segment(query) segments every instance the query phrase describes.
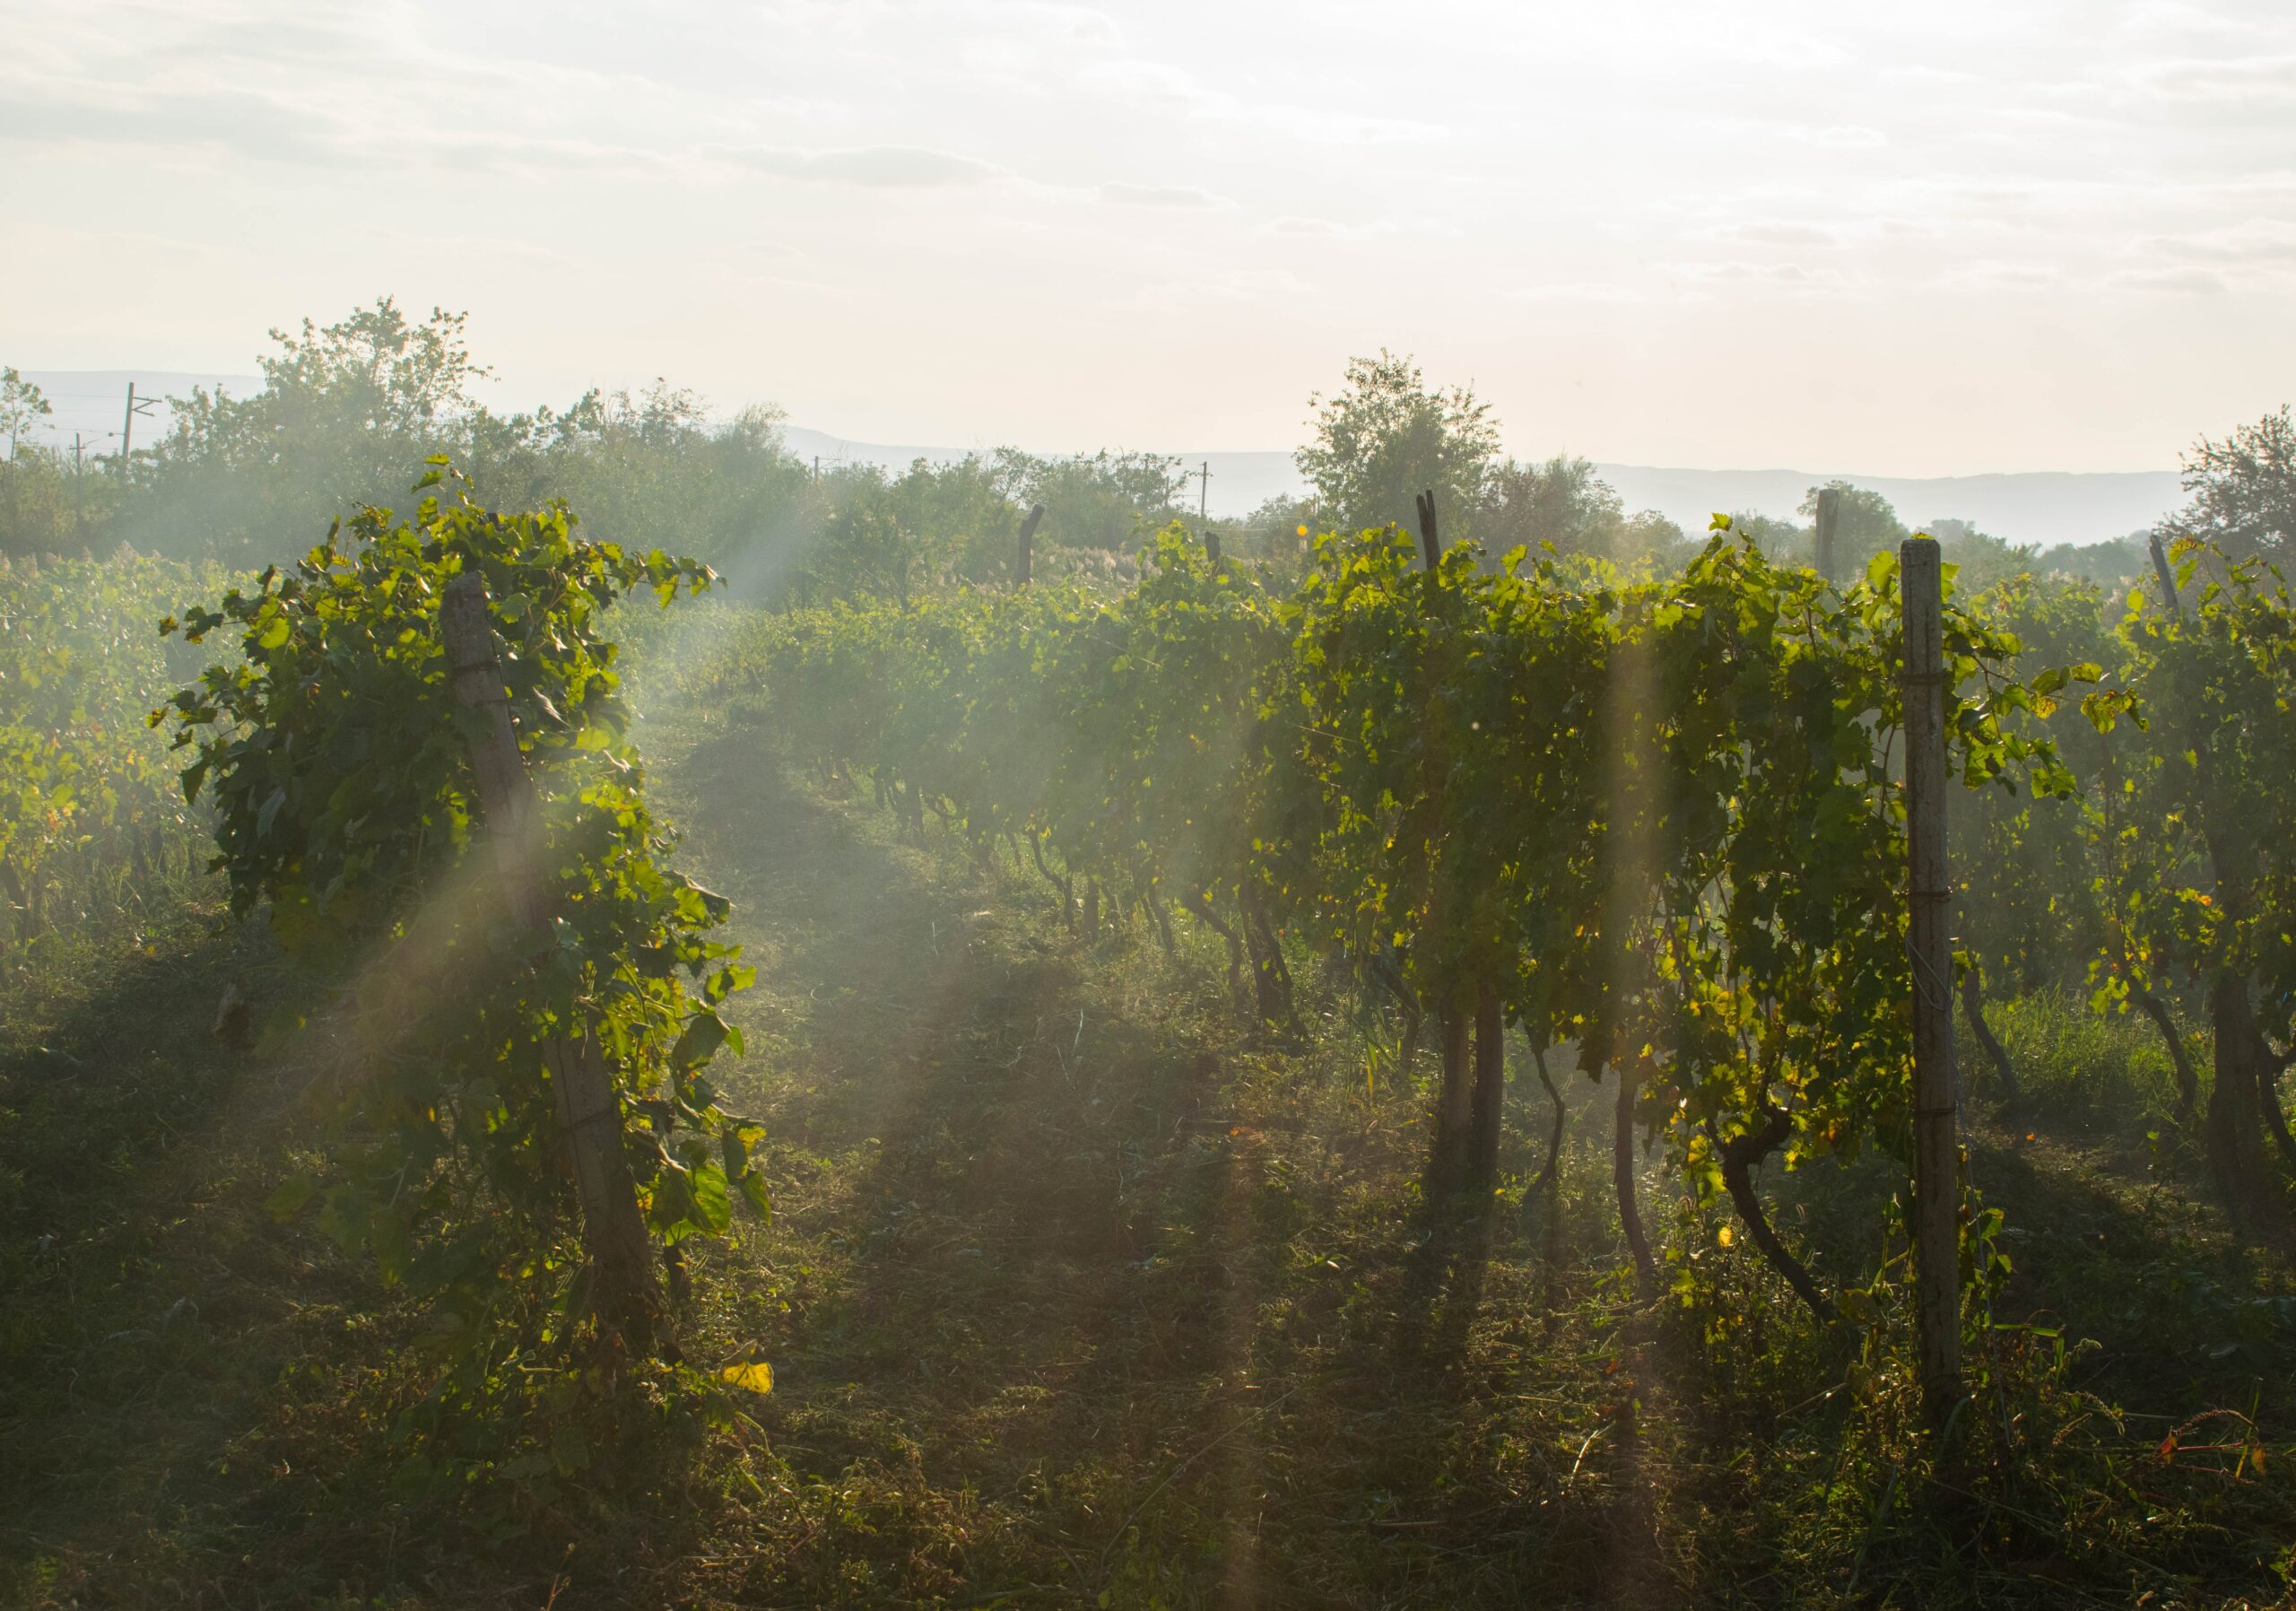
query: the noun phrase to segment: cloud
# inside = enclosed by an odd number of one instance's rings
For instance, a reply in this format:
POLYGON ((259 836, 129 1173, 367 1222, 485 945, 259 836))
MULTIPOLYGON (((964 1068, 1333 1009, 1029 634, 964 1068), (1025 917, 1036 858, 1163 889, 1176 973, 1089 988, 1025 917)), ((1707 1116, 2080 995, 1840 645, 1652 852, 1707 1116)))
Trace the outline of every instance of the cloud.
POLYGON ((2186 59, 2156 64, 2135 74, 2136 83, 2155 96, 2165 100, 2216 102, 2266 100, 2283 102, 2296 97, 2296 54, 2231 59, 2186 59))
POLYGON ((1717 238, 1759 245, 1778 246, 1831 246, 1839 244, 1840 238, 1836 231, 1819 225, 1785 221, 1755 221, 1725 225, 1714 231, 1717 238))
POLYGON ((780 178, 868 188, 935 188, 977 185, 1012 176, 1008 169, 950 152, 913 146, 876 145, 816 151, 772 147, 721 148, 711 153, 746 169, 780 178))
POLYGON ((2267 265, 2296 262, 2296 223, 2256 216, 2225 228, 2171 236, 2157 236, 2146 243, 2150 248, 2167 256, 2216 263, 2267 265))
POLYGON ((1121 182, 1111 182, 1101 186, 1098 193, 1102 200, 1119 205, 1164 208, 1199 209, 1223 205, 1222 199, 1199 187, 1186 186, 1144 186, 1121 182))
POLYGON ((1624 303, 1645 300, 1643 293, 1633 287, 1616 282, 1576 282, 1523 286, 1506 293, 1514 300, 1535 302, 1579 302, 1624 303))
POLYGON ((2222 294, 2230 289, 2222 278, 2213 272, 2194 267, 2170 269, 2119 271, 2107 276, 2105 283, 2109 287, 2166 294, 2206 296, 2222 294))
POLYGON ((1378 219, 1360 223, 1346 223, 1327 218, 1285 213, 1269 219, 1260 226, 1262 232, 1289 237, 1351 241, 1362 241, 1395 233, 1402 227, 1399 220, 1378 219))
POLYGON ((1450 131, 1440 126, 1413 119, 1371 116, 1309 107, 1276 105, 1257 109, 1257 119, 1268 127, 1313 144, 1357 145, 1379 144, 1425 143, 1446 138, 1450 131))
POLYGON ((1731 260, 1708 263, 1679 263, 1669 266, 1671 272, 1693 279, 1712 282, 1759 283, 1801 285, 1840 277, 1831 270, 1814 273, 1796 263, 1765 264, 1731 260))
POLYGON ((2015 289, 2035 289, 2061 284, 2063 277, 2055 268, 2035 264, 1989 258, 1980 258, 1957 263, 1943 277, 1947 281, 1983 287, 2015 289))
POLYGON ((1315 293, 1317 287, 1309 280, 1283 267, 1233 268, 1147 283, 1115 304, 1130 310, 1166 313, 1189 312, 1216 306, 1296 306, 1315 293))

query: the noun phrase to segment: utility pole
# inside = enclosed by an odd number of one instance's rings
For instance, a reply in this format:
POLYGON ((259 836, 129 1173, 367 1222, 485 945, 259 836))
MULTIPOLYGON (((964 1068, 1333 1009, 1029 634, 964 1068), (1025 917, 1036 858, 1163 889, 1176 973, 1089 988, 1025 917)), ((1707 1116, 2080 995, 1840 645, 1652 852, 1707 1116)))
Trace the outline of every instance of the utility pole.
POLYGON ((1212 474, 1205 460, 1200 466, 1199 471, 1185 477, 1198 479, 1200 483, 1199 514, 1199 526, 1203 525, 1207 518, 1206 512, 1208 506, 1208 483, 1212 474))
POLYGON ((1909 923, 1908 946, 1912 964, 1914 1169, 1914 1244, 1918 1350, 1925 1399, 1933 1429, 1942 1432, 1961 1395, 1959 1251, 1960 1165, 1952 1021, 1952 948, 1950 936, 1951 894, 1946 847, 1946 715, 1948 680, 1943 654, 1941 554, 1935 540, 1917 535, 1900 544, 1909 923))
POLYGON ((128 385, 123 426, 120 469, 123 481, 126 480, 132 450, 132 432, 134 421, 140 414, 148 417, 157 400, 148 397, 139 401, 135 393, 135 384, 132 379, 128 385))

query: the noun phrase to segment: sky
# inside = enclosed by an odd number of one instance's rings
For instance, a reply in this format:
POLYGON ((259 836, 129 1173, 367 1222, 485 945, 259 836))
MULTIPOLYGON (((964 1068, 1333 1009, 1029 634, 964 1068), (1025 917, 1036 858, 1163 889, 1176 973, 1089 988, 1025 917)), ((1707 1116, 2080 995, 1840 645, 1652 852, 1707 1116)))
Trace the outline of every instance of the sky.
POLYGON ((1511 452, 1708 467, 1829 466, 1894 475, 2172 468, 2181 448, 2291 400, 2296 355, 2296 6, 2281 0, 2215 3, 1570 4, 1075 4, 989 0, 534 5, 0 0, 0 363, 247 374, 269 327, 336 317, 380 295, 466 311, 493 406, 521 407, 664 375, 723 410, 770 401, 803 424, 861 440, 1070 450, 1290 448, 1351 355, 1391 347, 1492 403, 1511 452))

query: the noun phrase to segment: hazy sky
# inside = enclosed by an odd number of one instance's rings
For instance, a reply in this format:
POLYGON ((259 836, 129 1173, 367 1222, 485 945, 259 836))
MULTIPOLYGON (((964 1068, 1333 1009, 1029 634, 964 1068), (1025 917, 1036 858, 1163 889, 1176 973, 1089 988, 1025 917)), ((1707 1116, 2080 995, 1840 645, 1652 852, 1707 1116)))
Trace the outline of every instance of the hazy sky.
POLYGON ((247 370, 266 327, 381 295, 470 310, 474 344, 502 373, 488 400, 516 406, 663 373, 725 407, 772 399, 798 422, 865 440, 1069 448, 1286 448, 1349 354, 1390 345, 1495 403, 1511 449, 1654 464, 1822 466, 1901 475, 2169 466, 2180 446, 2296 396, 2296 12, 2289 0, 2184 4, 250 4, 0 0, 0 361, 22 367, 247 370))

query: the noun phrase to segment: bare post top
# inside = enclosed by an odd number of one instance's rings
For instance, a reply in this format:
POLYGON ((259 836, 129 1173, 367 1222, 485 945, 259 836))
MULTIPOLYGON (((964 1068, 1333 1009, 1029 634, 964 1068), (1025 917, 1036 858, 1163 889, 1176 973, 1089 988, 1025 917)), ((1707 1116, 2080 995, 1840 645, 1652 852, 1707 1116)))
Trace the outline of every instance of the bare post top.
POLYGON ((1418 493, 1415 498, 1422 543, 1427 569, 1431 572, 1439 567, 1440 551, 1434 494, 1431 489, 1418 493))
POLYGON ((1817 492, 1813 540, 1814 566, 1821 577, 1830 585, 1836 581, 1836 552, 1839 509, 1839 490, 1829 486, 1817 492))
POLYGON ((1909 675, 1938 675, 1943 672, 1942 622, 1942 562, 1940 545, 1928 536, 1914 536, 1900 544, 1900 574, 1902 616, 1905 633, 1905 669, 1909 675))
POLYGON ((2157 531, 2148 535, 2151 556, 2165 603, 2171 615, 2181 619, 2181 601, 2162 538, 2157 531))
POLYGON ((1032 506, 1022 522, 1018 534, 1016 564, 1016 581, 1022 585, 1027 585, 1031 580, 1032 557, 1032 536, 1046 511, 1041 503, 1032 506))
POLYGON ((441 638, 448 653, 449 667, 457 675, 494 666, 497 662, 487 617, 487 598, 482 576, 466 571, 449 581, 443 591, 440 608, 441 638))

